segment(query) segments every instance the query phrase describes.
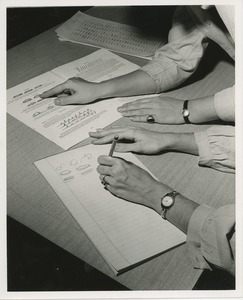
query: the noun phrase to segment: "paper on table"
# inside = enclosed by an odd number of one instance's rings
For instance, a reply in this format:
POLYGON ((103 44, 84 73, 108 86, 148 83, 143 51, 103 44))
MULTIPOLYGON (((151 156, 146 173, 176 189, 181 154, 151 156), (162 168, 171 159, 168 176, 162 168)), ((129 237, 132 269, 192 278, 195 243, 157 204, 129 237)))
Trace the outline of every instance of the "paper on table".
POLYGON ((102 49, 95 52, 85 57, 59 67, 14 87, 7 91, 7 97, 8 101, 7 108, 8 113, 61 147, 66 150, 67 149, 88 137, 88 132, 93 131, 97 128, 105 127, 121 117, 116 108, 121 105, 121 101, 131 101, 136 98, 111 99, 102 101, 87 105, 54 106, 53 98, 43 100, 38 96, 44 91, 54 86, 63 82, 72 76, 80 77, 89 81, 98 82, 122 75, 138 69, 138 66, 106 50, 102 49))
MULTIPOLYGON (((164 221, 157 213, 150 209, 141 205, 134 204, 116 197, 106 190, 99 180, 99 176, 96 170, 98 156, 109 152, 110 145, 94 146, 96 145, 89 145, 84 147, 68 151, 36 162, 34 163, 67 208, 77 222, 109 265, 115 274, 122 272, 140 263, 184 242, 185 242, 185 235, 175 227, 167 221, 164 221)), ((119 156, 140 166, 145 169, 147 168, 132 154, 126 153, 119 156)))
POLYGON ((162 41, 147 34, 139 32, 139 29, 133 26, 123 24, 90 16, 81 12, 77 12, 76 14, 55 30, 60 40, 65 41, 69 41, 109 49, 118 52, 146 58, 153 56, 158 48, 164 43, 162 41))

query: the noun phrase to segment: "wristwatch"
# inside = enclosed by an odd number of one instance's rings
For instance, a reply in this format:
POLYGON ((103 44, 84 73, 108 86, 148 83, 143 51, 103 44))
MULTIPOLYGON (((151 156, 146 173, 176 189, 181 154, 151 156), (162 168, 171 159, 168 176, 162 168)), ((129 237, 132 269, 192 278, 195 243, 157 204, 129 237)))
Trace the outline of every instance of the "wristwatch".
POLYGON ((181 112, 186 124, 190 124, 191 123, 188 118, 190 114, 189 110, 188 109, 188 100, 185 100, 183 104, 183 108, 182 112, 181 112))
POLYGON ((167 210, 171 208, 174 204, 175 203, 175 199, 176 195, 180 194, 179 193, 175 191, 173 191, 166 194, 166 195, 161 198, 161 207, 162 209, 161 213, 161 217, 166 220, 166 214, 167 210))

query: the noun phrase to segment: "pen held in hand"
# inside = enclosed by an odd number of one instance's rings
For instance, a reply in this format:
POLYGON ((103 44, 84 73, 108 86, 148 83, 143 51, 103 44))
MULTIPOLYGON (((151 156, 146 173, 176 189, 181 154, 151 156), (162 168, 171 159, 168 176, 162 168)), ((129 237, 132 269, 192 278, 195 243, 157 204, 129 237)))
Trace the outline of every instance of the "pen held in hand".
POLYGON ((117 134, 115 134, 112 142, 111 148, 109 154, 109 156, 113 156, 113 153, 115 149, 116 144, 119 138, 119 135, 117 134))

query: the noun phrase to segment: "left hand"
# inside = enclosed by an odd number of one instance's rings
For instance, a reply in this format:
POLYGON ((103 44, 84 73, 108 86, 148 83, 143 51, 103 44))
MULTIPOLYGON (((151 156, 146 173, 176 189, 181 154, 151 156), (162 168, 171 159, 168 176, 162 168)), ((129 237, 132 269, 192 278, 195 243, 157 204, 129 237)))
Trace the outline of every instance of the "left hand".
POLYGON ((126 200, 132 202, 144 205, 153 209, 160 214, 161 209, 160 202, 161 195, 163 195, 172 190, 171 188, 154 179, 148 172, 137 166, 132 163, 120 158, 103 155, 98 158, 99 167, 98 165, 97 170, 100 175, 100 181, 105 180, 107 189, 116 196, 126 200))
POLYGON ((183 118, 181 113, 183 105, 183 101, 170 97, 162 96, 161 96, 142 99, 136 100, 132 102, 124 104, 124 105, 118 108, 118 112, 120 112, 124 117, 128 117, 131 121, 138 122, 147 122, 147 118, 150 114, 155 118, 155 123, 166 124, 184 124, 185 122, 183 118))
POLYGON ((94 138, 92 141, 93 144, 98 145, 104 144, 112 142, 115 134, 119 134, 119 143, 116 144, 115 151, 118 152, 133 152, 145 154, 155 154, 165 150, 168 150, 175 140, 176 140, 177 134, 173 133, 162 133, 135 127, 118 127, 114 125, 107 129, 99 130, 95 132, 90 132, 89 135, 94 138))

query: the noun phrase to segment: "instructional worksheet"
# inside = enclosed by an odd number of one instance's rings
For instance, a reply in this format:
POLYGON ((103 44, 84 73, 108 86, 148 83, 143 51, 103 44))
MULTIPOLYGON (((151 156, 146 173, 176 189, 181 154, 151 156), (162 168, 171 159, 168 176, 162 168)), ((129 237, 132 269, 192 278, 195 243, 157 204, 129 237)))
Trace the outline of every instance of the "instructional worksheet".
POLYGON ((107 50, 101 49, 87 56, 56 68, 50 71, 7 90, 7 112, 14 117, 36 131, 66 150, 88 137, 88 132, 107 126, 121 117, 120 113, 117 112, 117 107, 128 101, 133 101, 136 97, 119 98, 115 98, 99 101, 86 105, 79 105, 57 106, 54 103, 54 98, 43 99, 39 97, 41 93, 65 81, 71 77, 79 77, 92 82, 99 82, 125 74, 137 70, 138 66, 112 53, 107 50))
MULTIPOLYGON (((96 170, 98 165, 97 160, 98 156, 103 155, 108 155, 110 149, 110 145, 89 145, 62 153, 35 162, 36 166, 56 193, 77 222, 81 227, 93 244, 109 265, 115 274, 122 272, 140 263, 180 244, 185 242, 186 236, 178 229, 167 221, 162 219, 160 215, 151 209, 144 206, 126 201, 113 195, 102 185, 96 170)), ((115 155, 133 163, 148 171, 144 165, 131 153, 115 153, 115 155)))
POLYGON ((140 57, 148 58, 153 56, 158 48, 164 44, 162 40, 151 36, 142 32, 136 27, 90 16, 79 11, 72 17, 59 27, 56 30, 57 35, 61 41, 67 41, 109 49, 120 53, 124 53, 140 57))

